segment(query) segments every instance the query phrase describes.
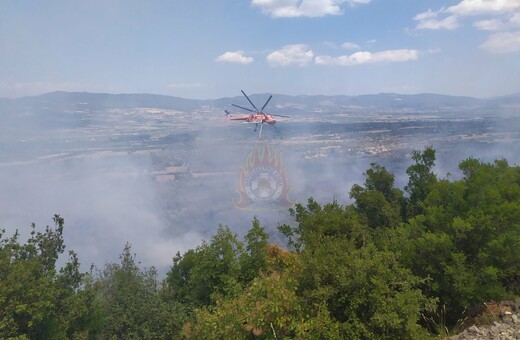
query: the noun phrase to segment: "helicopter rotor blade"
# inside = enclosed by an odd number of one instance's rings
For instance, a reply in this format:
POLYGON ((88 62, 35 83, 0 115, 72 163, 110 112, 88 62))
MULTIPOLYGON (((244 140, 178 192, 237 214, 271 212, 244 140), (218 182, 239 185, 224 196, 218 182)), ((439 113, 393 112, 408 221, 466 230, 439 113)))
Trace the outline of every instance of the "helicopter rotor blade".
POLYGON ((235 104, 231 104, 231 105, 247 111, 255 113, 255 111, 251 110, 251 109, 240 106, 235 104))
POLYGON ((271 99, 272 97, 272 95, 271 95, 263 106, 261 110, 260 111, 262 114, 263 112, 263 111, 271 99))
POLYGON ((246 98, 252 106, 254 109, 255 107, 256 112, 259 113, 260 113, 260 112, 250 99, 242 89, 241 91, 242 93, 246 98))

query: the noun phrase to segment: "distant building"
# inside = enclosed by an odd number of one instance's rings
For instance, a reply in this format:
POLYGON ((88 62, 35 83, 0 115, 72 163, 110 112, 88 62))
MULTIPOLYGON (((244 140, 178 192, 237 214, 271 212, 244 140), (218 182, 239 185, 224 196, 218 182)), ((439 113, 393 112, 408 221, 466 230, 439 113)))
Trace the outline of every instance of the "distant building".
POLYGON ((160 171, 153 172, 156 181, 161 183, 168 182, 185 178, 192 178, 193 176, 189 164, 184 163, 180 166, 170 166, 160 171))

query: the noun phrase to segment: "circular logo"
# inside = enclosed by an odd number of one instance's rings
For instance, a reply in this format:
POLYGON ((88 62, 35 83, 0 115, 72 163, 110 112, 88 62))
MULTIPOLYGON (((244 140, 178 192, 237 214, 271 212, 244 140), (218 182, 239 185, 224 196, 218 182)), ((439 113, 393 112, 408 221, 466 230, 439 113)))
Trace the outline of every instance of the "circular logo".
POLYGON ((245 183, 245 191, 250 200, 254 203, 254 205, 265 207, 275 204, 282 194, 283 188, 283 182, 281 174, 275 169, 271 167, 259 166, 253 168, 246 178, 245 183))

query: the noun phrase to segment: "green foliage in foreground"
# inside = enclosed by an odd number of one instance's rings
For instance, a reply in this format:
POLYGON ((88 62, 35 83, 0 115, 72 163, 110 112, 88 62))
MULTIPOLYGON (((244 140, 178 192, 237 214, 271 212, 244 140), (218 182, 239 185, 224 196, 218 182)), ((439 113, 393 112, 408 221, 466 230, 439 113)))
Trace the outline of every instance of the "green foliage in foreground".
POLYGON ((75 253, 69 251, 69 261, 58 271, 55 266, 59 255, 63 253, 65 248, 62 235, 64 221, 60 216, 54 215, 55 228, 47 227, 44 232, 36 232, 36 228, 32 224, 32 232, 26 243, 20 245, 18 232, 9 238, 3 238, 4 231, 0 231, 0 338, 16 337, 21 335, 31 338, 66 338, 69 334, 69 330, 74 328, 76 320, 75 309, 76 294, 83 276, 78 271, 79 263, 75 253))
POLYGON ((17 233, 9 237, 0 231, 0 338, 10 339, 163 339, 180 338, 193 339, 254 338, 275 339, 290 338, 313 339, 418 339, 436 335, 438 325, 454 325, 472 306, 488 300, 499 300, 520 294, 520 168, 511 166, 504 160, 487 163, 471 158, 459 163, 462 179, 454 181, 439 179, 433 172, 435 152, 431 147, 412 153, 413 164, 406 170, 409 180, 404 191, 394 186, 394 175, 383 166, 374 163, 365 173, 365 182, 350 189, 353 204, 343 206, 335 202, 322 205, 312 199, 290 210, 295 223, 279 226, 279 231, 287 237, 288 250, 269 243, 267 234, 255 217, 252 227, 242 241, 227 226, 220 226, 213 237, 196 248, 174 256, 172 265, 164 280, 160 280, 154 268, 140 268, 129 244, 124 247, 118 263, 109 263, 88 273, 80 273, 77 255, 71 250, 68 259, 61 268, 57 268, 57 259, 64 254, 63 230, 64 220, 58 215, 54 216, 55 226, 38 233, 34 224, 29 239, 23 243, 17 233))

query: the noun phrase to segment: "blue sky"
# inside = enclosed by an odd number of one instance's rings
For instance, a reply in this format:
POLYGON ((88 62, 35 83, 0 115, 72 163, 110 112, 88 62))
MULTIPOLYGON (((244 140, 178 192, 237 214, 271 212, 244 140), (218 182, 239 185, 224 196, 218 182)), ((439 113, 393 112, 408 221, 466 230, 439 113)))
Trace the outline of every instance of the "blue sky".
POLYGON ((382 92, 419 93, 427 92, 486 97, 520 92, 520 0, 194 0, 143 1, 129 0, 49 1, 0 0, 0 97, 14 97, 39 94, 56 90, 121 93, 152 93, 206 99, 240 95, 240 88, 250 93, 317 94, 342 94, 351 95, 382 92))

